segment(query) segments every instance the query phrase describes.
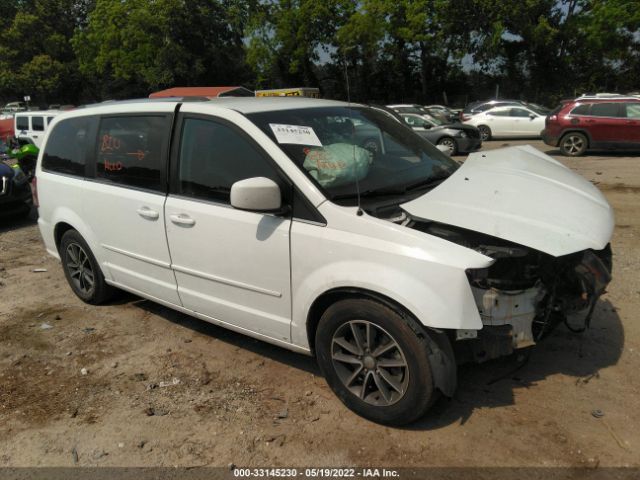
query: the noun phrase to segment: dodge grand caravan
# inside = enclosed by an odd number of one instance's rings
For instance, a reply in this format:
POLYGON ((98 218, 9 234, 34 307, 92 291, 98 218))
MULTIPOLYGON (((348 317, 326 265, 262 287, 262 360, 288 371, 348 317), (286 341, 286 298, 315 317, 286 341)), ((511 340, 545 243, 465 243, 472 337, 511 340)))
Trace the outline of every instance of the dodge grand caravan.
POLYGON ((462 166, 388 115, 363 106, 316 99, 232 98, 209 101, 129 101, 86 108, 56 116, 46 135, 36 172, 40 230, 48 252, 60 259, 68 282, 75 295, 91 305, 106 301, 117 287, 191 315, 289 349, 315 356, 330 387, 348 407, 368 419, 391 425, 408 423, 423 415, 440 393, 450 397, 456 387, 456 364, 462 361, 482 361, 534 345, 560 322, 575 330, 587 327, 596 302, 610 280, 611 254, 609 244, 614 223, 611 207, 597 188, 551 158, 528 146, 471 154, 462 166))

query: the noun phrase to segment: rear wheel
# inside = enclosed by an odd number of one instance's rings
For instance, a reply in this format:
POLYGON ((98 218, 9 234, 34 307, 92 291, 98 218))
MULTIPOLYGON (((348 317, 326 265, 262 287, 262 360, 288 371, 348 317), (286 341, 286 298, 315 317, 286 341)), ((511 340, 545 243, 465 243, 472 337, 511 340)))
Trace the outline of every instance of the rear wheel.
POLYGON ((584 154, 588 146, 588 141, 587 137, 583 134, 578 132, 570 132, 562 137, 560 144, 560 149, 563 155, 575 157, 580 156, 584 154))
POLYGON ((100 304, 112 297, 114 291, 113 287, 107 285, 100 268, 87 243, 76 230, 68 230, 62 237, 60 245, 60 254, 66 279, 74 292, 80 299, 89 304, 100 304))
POLYGON ((486 141, 491 140, 492 135, 491 130, 488 126, 484 125, 481 125, 477 127, 479 131, 481 138, 482 141, 486 141))
POLYGON ((442 145, 447 147, 449 156, 454 156, 457 152, 457 145, 454 139, 450 137, 445 137, 439 140, 438 139, 437 145, 442 145))
POLYGON ((378 423, 390 425, 400 425, 412 422, 423 415, 432 403, 437 392, 433 384, 432 371, 429 361, 426 334, 414 320, 404 317, 385 305, 367 299, 348 299, 337 302, 326 310, 319 322, 315 345, 319 365, 330 387, 346 406, 361 416, 378 423))

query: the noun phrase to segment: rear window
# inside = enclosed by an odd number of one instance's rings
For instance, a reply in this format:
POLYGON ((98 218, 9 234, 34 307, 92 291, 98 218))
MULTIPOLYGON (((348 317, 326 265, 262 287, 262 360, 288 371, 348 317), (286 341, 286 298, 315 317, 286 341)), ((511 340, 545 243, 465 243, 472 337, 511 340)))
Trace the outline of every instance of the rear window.
POLYGON ((627 118, 640 119, 640 103, 630 103, 625 105, 626 116, 627 118))
POLYGON ((594 103, 591 108, 590 116, 611 117, 616 117, 620 116, 620 103, 594 103))
POLYGON ((98 136, 96 171, 96 178, 122 185, 158 191, 165 190, 161 185, 161 173, 164 163, 164 154, 168 140, 169 122, 167 116, 137 116, 106 117, 101 120, 98 136))
POLYGON ((22 131, 23 130, 29 130, 29 121, 28 117, 24 116, 18 116, 20 117, 16 117, 16 130, 22 131))
POLYGON ((33 118, 32 116, 32 130, 35 131, 44 131, 44 117, 38 117, 34 116, 33 118))
POLYGON ((43 155, 42 166, 44 170, 78 176, 85 176, 86 152, 90 125, 92 120, 91 117, 81 117, 64 120, 57 124, 51 132, 47 141, 43 155))

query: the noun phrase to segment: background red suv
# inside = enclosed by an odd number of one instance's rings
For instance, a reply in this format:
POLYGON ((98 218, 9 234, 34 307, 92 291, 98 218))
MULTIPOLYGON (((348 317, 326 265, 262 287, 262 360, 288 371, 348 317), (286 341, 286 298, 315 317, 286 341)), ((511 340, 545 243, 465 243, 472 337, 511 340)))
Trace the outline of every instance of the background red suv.
POLYGON ((545 123, 545 128, 542 132, 542 139, 546 144, 559 147, 562 153, 569 156, 580 156, 588 149, 640 149, 640 98, 619 96, 610 98, 594 97, 582 97, 564 103, 551 112, 547 117, 545 123))

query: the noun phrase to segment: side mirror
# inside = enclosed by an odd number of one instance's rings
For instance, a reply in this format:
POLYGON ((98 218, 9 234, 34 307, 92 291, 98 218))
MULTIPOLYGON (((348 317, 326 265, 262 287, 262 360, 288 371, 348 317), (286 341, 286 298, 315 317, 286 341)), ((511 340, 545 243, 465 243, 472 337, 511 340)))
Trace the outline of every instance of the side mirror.
POLYGON ((537 118, 537 115, 536 115, 532 113, 529 115, 530 120, 531 119, 533 119, 537 118))
POLYGON ((281 194, 279 186, 272 180, 265 177, 254 177, 235 182, 231 187, 230 194, 230 199, 232 207, 243 210, 258 212, 278 212, 282 207, 281 194))
POLYGON ((431 129, 432 127, 433 126, 429 123, 425 121, 422 125, 423 128, 426 129, 431 129))

